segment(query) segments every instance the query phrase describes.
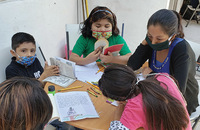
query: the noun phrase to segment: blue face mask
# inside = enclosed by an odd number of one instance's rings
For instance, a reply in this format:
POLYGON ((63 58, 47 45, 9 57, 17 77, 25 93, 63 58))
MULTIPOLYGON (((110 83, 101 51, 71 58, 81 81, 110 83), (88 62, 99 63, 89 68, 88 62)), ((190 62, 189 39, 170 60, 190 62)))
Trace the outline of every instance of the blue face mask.
POLYGON ((36 55, 36 54, 33 56, 29 57, 23 56, 25 57, 20 56, 16 53, 18 56, 19 60, 15 61, 18 63, 25 66, 29 66, 35 61, 36 55))
POLYGON ((161 43, 152 44, 151 40, 147 37, 149 36, 146 36, 145 40, 146 40, 148 44, 153 50, 160 51, 166 49, 168 49, 171 43, 171 41, 169 41, 172 37, 172 36, 168 39, 165 41, 161 43))

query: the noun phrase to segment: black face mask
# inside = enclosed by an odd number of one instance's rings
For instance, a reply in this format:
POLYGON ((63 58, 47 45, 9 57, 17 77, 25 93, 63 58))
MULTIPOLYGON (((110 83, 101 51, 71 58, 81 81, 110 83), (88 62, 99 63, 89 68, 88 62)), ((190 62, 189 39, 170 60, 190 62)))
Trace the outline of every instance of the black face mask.
POLYGON ((153 44, 152 43, 148 37, 147 35, 145 39, 146 40, 148 44, 153 50, 160 51, 166 49, 168 49, 171 43, 171 40, 170 42, 168 41, 172 38, 171 37, 167 40, 163 42, 159 43, 153 44))

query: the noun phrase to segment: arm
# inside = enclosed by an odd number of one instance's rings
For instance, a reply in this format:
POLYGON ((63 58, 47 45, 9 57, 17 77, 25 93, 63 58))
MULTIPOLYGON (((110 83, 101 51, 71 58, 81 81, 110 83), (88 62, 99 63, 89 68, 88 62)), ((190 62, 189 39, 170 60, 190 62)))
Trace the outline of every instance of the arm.
POLYGON ((186 85, 188 77, 189 71, 189 66, 191 61, 190 60, 188 49, 186 45, 186 42, 185 44, 183 40, 182 42, 178 43, 174 48, 171 55, 170 67, 170 71, 172 75, 173 75, 178 82, 179 84, 180 90, 183 94, 184 95, 186 89, 186 85))
POLYGON ((96 61, 96 59, 97 61, 101 53, 100 48, 101 47, 98 48, 92 52, 84 58, 79 56, 78 54, 74 53, 71 54, 69 60, 74 62, 78 65, 85 65, 96 61))
POLYGON ((103 63, 111 63, 122 64, 126 65, 128 60, 131 55, 131 53, 125 54, 127 55, 119 56, 113 56, 112 53, 108 52, 108 55, 104 55, 102 54, 101 53, 100 58, 103 63))
POLYGON ((146 45, 140 44, 137 48, 135 52, 131 55, 128 61, 127 65, 133 69, 134 70, 136 70, 140 68, 146 61, 146 60, 150 58, 152 54, 152 50, 150 46, 146 45))

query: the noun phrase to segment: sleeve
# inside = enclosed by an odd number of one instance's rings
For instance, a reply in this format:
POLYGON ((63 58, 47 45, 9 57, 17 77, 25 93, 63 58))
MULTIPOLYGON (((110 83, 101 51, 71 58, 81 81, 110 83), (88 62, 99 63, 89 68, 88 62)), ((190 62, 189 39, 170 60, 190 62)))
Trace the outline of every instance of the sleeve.
POLYGON ((172 74, 178 82, 179 84, 180 90, 183 94, 184 96, 186 89, 186 85, 188 77, 189 71, 190 58, 188 52, 187 46, 181 42, 175 46, 171 55, 171 59, 170 66, 173 72, 172 73, 172 74))
POLYGON ((110 126, 109 130, 130 130, 125 126, 119 121, 113 121, 110 123, 110 126))
POLYGON ((118 44, 122 44, 123 43, 124 44, 122 48, 119 53, 121 54, 119 55, 125 55, 129 53, 131 53, 131 52, 126 42, 123 38, 124 37, 118 36, 119 38, 117 40, 118 44))
POLYGON ((73 48, 72 52, 77 54, 77 55, 81 56, 85 50, 85 46, 87 43, 86 39, 81 35, 76 42, 76 43, 73 48))
POLYGON ((150 46, 148 45, 144 45, 140 44, 137 48, 135 52, 131 55, 128 61, 127 65, 133 69, 134 70, 136 70, 140 68, 146 61, 146 60, 150 58, 152 54, 152 50, 150 46))

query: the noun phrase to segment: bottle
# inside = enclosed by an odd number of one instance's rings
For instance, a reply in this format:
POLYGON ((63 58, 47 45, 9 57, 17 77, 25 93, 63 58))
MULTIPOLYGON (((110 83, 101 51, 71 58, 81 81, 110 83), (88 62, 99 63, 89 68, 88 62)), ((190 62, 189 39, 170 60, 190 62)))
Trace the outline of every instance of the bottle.
POLYGON ((54 85, 50 85, 49 87, 48 85, 48 94, 53 94, 54 97, 55 93, 55 86, 54 85))

